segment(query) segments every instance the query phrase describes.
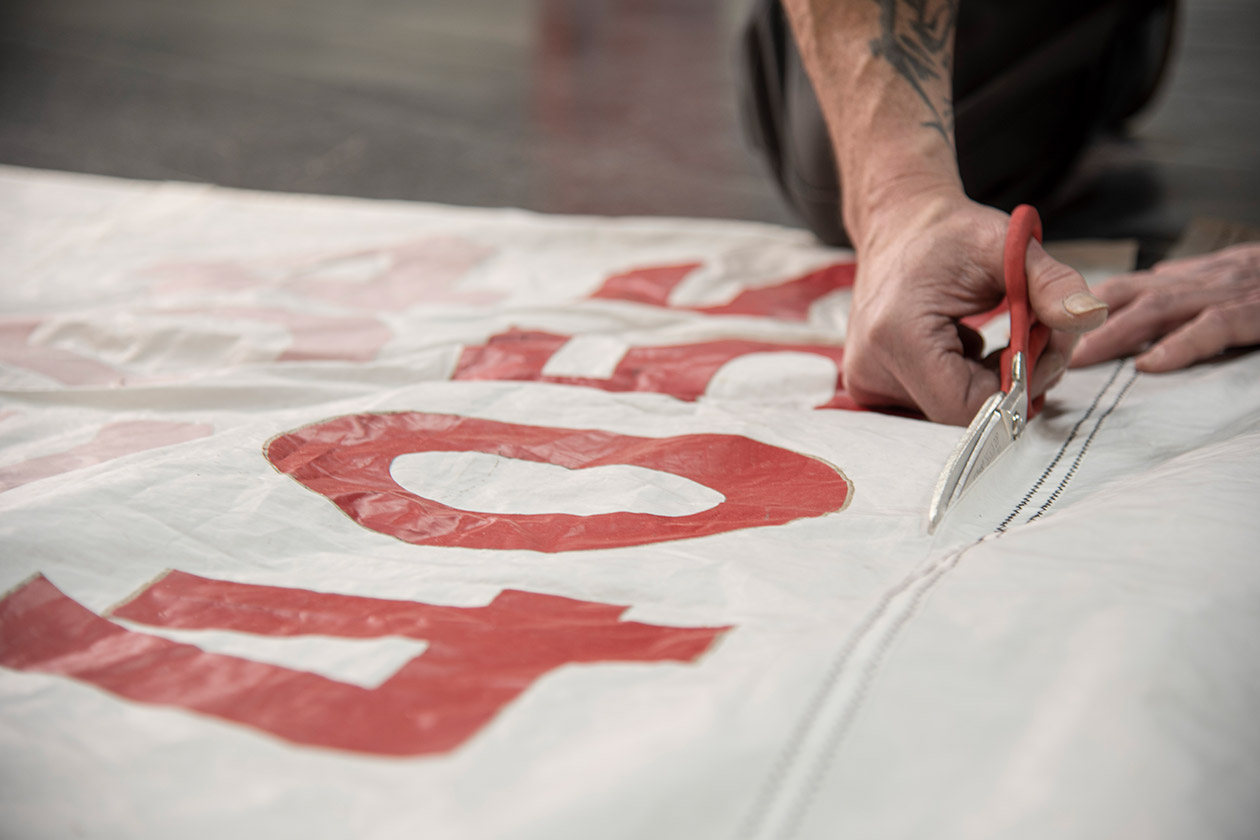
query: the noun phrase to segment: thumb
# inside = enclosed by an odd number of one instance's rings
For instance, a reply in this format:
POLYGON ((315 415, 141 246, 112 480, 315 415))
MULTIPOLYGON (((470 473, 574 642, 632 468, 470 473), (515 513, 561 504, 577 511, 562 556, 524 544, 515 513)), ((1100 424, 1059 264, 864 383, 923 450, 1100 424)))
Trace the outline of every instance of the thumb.
POLYGON ((1038 320, 1053 329, 1075 333, 1087 332, 1101 326, 1107 318, 1108 304, 1091 294, 1080 273, 1050 256, 1035 239, 1029 241, 1025 263, 1028 277, 1028 289, 1031 306, 1038 320))

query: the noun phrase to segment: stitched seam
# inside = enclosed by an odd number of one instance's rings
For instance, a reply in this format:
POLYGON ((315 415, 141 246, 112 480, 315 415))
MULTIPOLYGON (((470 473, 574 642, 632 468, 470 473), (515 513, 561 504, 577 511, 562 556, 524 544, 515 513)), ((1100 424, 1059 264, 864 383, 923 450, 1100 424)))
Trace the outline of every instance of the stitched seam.
POLYGON ((996 532, 1004 533, 1007 527, 1030 502, 1033 496, 1037 493, 1059 463, 1085 423, 1097 408, 1103 395, 1107 392, 1115 381, 1123 367, 1123 362, 1119 362, 1115 367, 1111 376, 1103 387, 1095 396, 1087 410, 1071 429, 1067 438, 1053 459, 1033 485, 1007 517, 995 528, 996 532))
POLYGON ((817 795, 843 739, 863 705, 881 664, 899 633, 914 615, 935 584, 958 563, 964 553, 989 536, 987 536, 953 553, 925 574, 915 577, 928 580, 927 584, 911 598, 910 603, 879 642, 864 668, 852 698, 826 737, 822 757, 810 775, 799 799, 800 805, 793 810, 782 836, 788 838, 795 836, 808 810, 808 805, 817 795))
MULTIPOLYGON (((1009 517, 991 533, 960 549, 940 563, 909 575, 885 593, 877 606, 850 636, 828 672, 822 688, 818 691, 775 765, 767 782, 739 836, 750 837, 761 827, 770 803, 807 735, 813 720, 831 693, 860 641, 887 611, 893 599, 922 579, 931 579, 913 598, 903 614, 895 619, 890 629, 879 642, 864 669, 855 692, 826 738, 827 749, 807 778, 805 786, 785 825, 784 837, 791 837, 798 831, 812 800, 816 796, 848 727, 856 717, 884 659, 896 638, 934 587, 958 562, 964 554, 987 539, 997 539, 1005 535, 1009 517)), ((1106 419, 1116 408, 1135 382, 1139 372, 1135 369, 1113 402, 1098 419, 1058 488, 1029 521, 1039 517, 1053 504, 1074 475, 1091 443, 1106 419)), ((1104 395, 1111 387, 1125 363, 1120 362, 1111 376, 1095 396, 1093 401, 1037 484, 1044 483, 1049 473, 1061 458, 1079 428, 1094 411, 1104 395)), ((1017 515, 1034 492, 1035 487, 1016 508, 1012 516, 1017 515)))
POLYGON ((772 801, 784 781, 789 768, 809 733, 811 725, 834 688, 859 642, 886 611, 894 598, 932 571, 934 568, 916 571, 885 592, 877 606, 849 636, 827 672, 822 686, 814 695, 808 708, 793 731, 788 743, 781 752, 772 769, 769 777, 750 812, 750 816, 738 833, 739 837, 753 837, 760 827, 772 801))
POLYGON ((1113 402, 1099 418, 1081 448, 1068 471, 1057 487, 1037 511, 1025 522, 1031 522, 1041 517, 1056 501, 1074 476, 1097 433, 1109 415, 1113 412, 1136 381, 1139 373, 1135 367, 1132 373, 1113 402))
MULTIPOLYGON (((857 688, 827 740, 827 746, 822 758, 811 773, 805 791, 800 798, 800 806, 793 811, 784 836, 789 838, 795 834, 804 818, 809 804, 816 795, 837 752, 837 748, 859 711, 883 661, 900 632, 906 626, 938 582, 957 565, 963 555, 987 539, 1000 539, 1007 531, 996 529, 989 534, 964 547, 923 575, 916 575, 915 579, 926 577, 932 578, 913 598, 902 615, 897 617, 874 651, 864 669, 857 688)), ((1137 379, 1138 372, 1135 368, 1123 387, 1109 406, 1098 418, 1064 478, 1051 496, 1028 521, 1038 518, 1050 508, 1073 477, 1090 445, 1107 418, 1118 406, 1137 379)), ((1125 362, 1121 362, 1113 375, 1098 393, 1083 419, 1091 413, 1115 380, 1125 362)))

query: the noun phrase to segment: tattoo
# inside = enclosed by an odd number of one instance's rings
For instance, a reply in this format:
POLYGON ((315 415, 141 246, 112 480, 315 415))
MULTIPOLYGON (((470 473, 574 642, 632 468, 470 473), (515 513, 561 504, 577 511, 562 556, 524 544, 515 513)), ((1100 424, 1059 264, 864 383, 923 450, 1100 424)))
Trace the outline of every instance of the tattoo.
POLYGON ((921 125, 939 132, 952 149, 954 124, 953 103, 949 91, 952 87, 952 38, 957 19, 959 0, 874 0, 881 8, 881 36, 870 41, 871 55, 885 60, 906 80, 931 111, 933 119, 925 121, 921 125), (934 79, 945 79, 947 93, 936 102, 924 88, 923 82, 934 79))

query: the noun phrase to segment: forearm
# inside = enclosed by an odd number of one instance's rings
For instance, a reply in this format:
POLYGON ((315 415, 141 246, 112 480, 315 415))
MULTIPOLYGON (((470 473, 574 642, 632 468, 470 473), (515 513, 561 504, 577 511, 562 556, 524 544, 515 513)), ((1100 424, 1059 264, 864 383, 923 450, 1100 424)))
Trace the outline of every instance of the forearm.
POLYGON ((928 221, 940 205, 963 196, 954 151, 951 81, 954 31, 959 0, 783 0, 806 68, 811 78, 829 130, 841 176, 844 224, 858 249, 881 236, 881 225, 914 223, 904 215, 910 212, 928 221))
MULTIPOLYGON (((843 379, 848 392, 863 404, 916 406, 934 420, 965 425, 1000 384, 997 375, 978 358, 982 342, 961 320, 994 307, 1005 291, 1002 255, 1010 218, 1000 211, 967 200, 955 158, 951 91, 954 34, 960 0, 782 0, 831 136, 840 175, 843 221, 859 257, 846 334, 843 379)), ((1038 320, 1056 331, 1030 382, 1034 395, 1045 389, 1065 365, 1077 333, 1094 328, 1105 318, 1105 304, 1090 297, 1081 275, 1053 259, 1034 241, 1028 245, 1026 261, 1028 296, 1038 320)))

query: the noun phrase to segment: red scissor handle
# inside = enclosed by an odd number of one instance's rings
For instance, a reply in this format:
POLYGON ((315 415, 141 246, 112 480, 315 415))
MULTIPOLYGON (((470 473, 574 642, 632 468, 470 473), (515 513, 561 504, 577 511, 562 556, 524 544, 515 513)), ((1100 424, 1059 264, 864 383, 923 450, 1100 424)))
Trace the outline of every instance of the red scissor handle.
MULTIPOLYGON (((1001 356, 1001 380, 1003 392, 1009 392, 1012 386, 1011 375, 1012 361, 1016 353, 1023 352, 1026 362, 1026 376, 1029 383, 1037 361, 1047 346, 1050 336, 1049 328, 1036 322, 1030 306, 1027 286, 1026 263, 1028 244, 1033 237, 1042 242, 1042 224, 1036 209, 1029 205, 1019 205, 1012 213, 1006 238, 1003 263, 1007 298, 1010 312, 1010 344, 1001 356)), ((1040 410, 1043 399, 1039 397, 1036 401, 1029 399, 1028 420, 1040 410)))

